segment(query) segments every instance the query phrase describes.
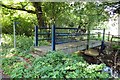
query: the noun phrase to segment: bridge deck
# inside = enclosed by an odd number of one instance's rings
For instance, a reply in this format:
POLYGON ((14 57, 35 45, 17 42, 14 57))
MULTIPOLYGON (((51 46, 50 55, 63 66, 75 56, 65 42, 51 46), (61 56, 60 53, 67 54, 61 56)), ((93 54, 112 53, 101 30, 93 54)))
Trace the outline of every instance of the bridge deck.
MULTIPOLYGON (((72 53, 79 50, 85 50, 86 49, 87 41, 79 41, 77 42, 73 42, 61 44, 56 45, 56 50, 58 51, 62 51, 66 53, 72 53)), ((35 47, 36 54, 41 55, 43 55, 50 51, 51 51, 51 46, 38 46, 40 47, 35 47)), ((101 41, 91 40, 90 39, 89 48, 91 48, 96 47, 101 45, 101 41)))

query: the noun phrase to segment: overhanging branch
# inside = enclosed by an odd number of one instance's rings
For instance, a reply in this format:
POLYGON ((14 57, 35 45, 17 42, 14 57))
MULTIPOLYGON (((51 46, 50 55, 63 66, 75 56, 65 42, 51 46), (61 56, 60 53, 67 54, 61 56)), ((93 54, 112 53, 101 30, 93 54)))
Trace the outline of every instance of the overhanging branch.
POLYGON ((36 12, 32 10, 27 10, 23 8, 17 8, 6 5, 0 3, 0 6, 10 9, 17 10, 25 11, 29 13, 35 14, 36 12))

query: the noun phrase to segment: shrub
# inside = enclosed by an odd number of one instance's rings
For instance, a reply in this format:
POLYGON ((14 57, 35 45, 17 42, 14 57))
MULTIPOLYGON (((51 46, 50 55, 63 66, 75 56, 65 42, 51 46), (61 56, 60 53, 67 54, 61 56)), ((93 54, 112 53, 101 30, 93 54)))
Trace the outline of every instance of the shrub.
POLYGON ((106 73, 102 72, 102 70, 105 66, 104 64, 96 65, 98 64, 90 65, 85 61, 84 62, 83 58, 74 54, 75 55, 71 54, 66 54, 62 52, 49 52, 48 54, 42 57, 36 58, 36 59, 32 61, 31 66, 26 68, 26 67, 24 66, 29 64, 25 63, 19 61, 19 62, 14 59, 14 58, 12 59, 8 58, 3 60, 5 66, 4 69, 8 75, 9 74, 12 78, 19 78, 17 77, 21 78, 23 77, 26 78, 31 78, 29 77, 34 78, 107 78, 110 76, 106 73), (9 65, 10 66, 9 68, 5 67, 9 65))
MULTIPOLYGON (((28 50, 32 45, 33 47, 33 37, 28 37, 24 35, 16 35, 16 47, 22 50, 28 50)), ((7 48, 5 49, 9 48, 13 48, 14 44, 14 39, 13 35, 3 34, 2 35, 2 48, 7 48)))
MULTIPOLYGON (((30 54, 29 50, 32 45, 33 47, 33 37, 27 37, 23 35, 17 35, 16 40, 17 38, 17 48, 12 48, 13 46, 13 36, 11 35, 3 34, 2 39, 2 43, 3 49, 1 57, 3 58, 2 61, 2 68, 6 74, 10 75, 13 78, 48 78, 107 78, 110 76, 106 73, 102 72, 102 70, 105 66, 104 64, 96 65, 98 64, 91 65, 93 64, 89 65, 82 57, 75 54, 66 54, 62 52, 50 52, 48 53, 44 56, 35 58, 30 54)), ((41 41, 42 44, 39 45, 47 44, 46 42, 42 43, 41 41)))

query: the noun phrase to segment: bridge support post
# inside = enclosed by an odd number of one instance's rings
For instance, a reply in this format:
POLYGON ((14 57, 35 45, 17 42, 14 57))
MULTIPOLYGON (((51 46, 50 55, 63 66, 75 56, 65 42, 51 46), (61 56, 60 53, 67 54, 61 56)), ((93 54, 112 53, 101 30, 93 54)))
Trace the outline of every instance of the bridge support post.
POLYGON ((103 30, 103 36, 101 44, 101 53, 102 53, 105 47, 104 41, 105 37, 105 27, 103 30))
POLYGON ((110 32, 108 32, 108 42, 110 38, 110 32))
POLYGON ((88 50, 89 49, 90 37, 90 30, 88 30, 87 37, 87 42, 86 49, 88 50))
POLYGON ((14 35, 14 48, 16 48, 16 30, 17 22, 15 22, 17 21, 13 22, 13 30, 14 32, 13 31, 14 35))
POLYGON ((55 38, 56 40, 55 35, 55 23, 52 27, 52 51, 55 51, 55 38))
POLYGON ((38 46, 38 26, 35 26, 35 44, 33 45, 38 46))

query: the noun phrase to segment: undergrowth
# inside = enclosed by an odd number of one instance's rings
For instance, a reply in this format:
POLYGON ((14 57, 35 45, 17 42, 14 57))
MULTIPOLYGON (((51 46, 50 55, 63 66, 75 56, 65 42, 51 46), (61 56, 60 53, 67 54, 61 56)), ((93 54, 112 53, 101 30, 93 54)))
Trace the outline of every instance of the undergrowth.
MULTIPOLYGON (((99 64, 101 65, 93 64, 95 65, 91 64, 91 65, 86 62, 81 56, 78 56, 74 54, 64 54, 66 53, 55 51, 57 52, 49 52, 45 55, 41 57, 34 58, 31 53, 30 50, 33 45, 33 37, 19 36, 16 37, 17 41, 17 43, 16 48, 13 48, 13 37, 14 36, 10 35, 3 34, 2 39, 2 50, 1 54, 2 60, 2 69, 4 72, 4 73, 8 75, 12 78, 108 78, 109 76, 110 75, 102 71, 105 66, 105 64, 99 64)), ((43 42, 45 43, 44 45, 48 44, 49 43, 43 42)), ((43 45, 42 43, 41 45, 43 45)))

